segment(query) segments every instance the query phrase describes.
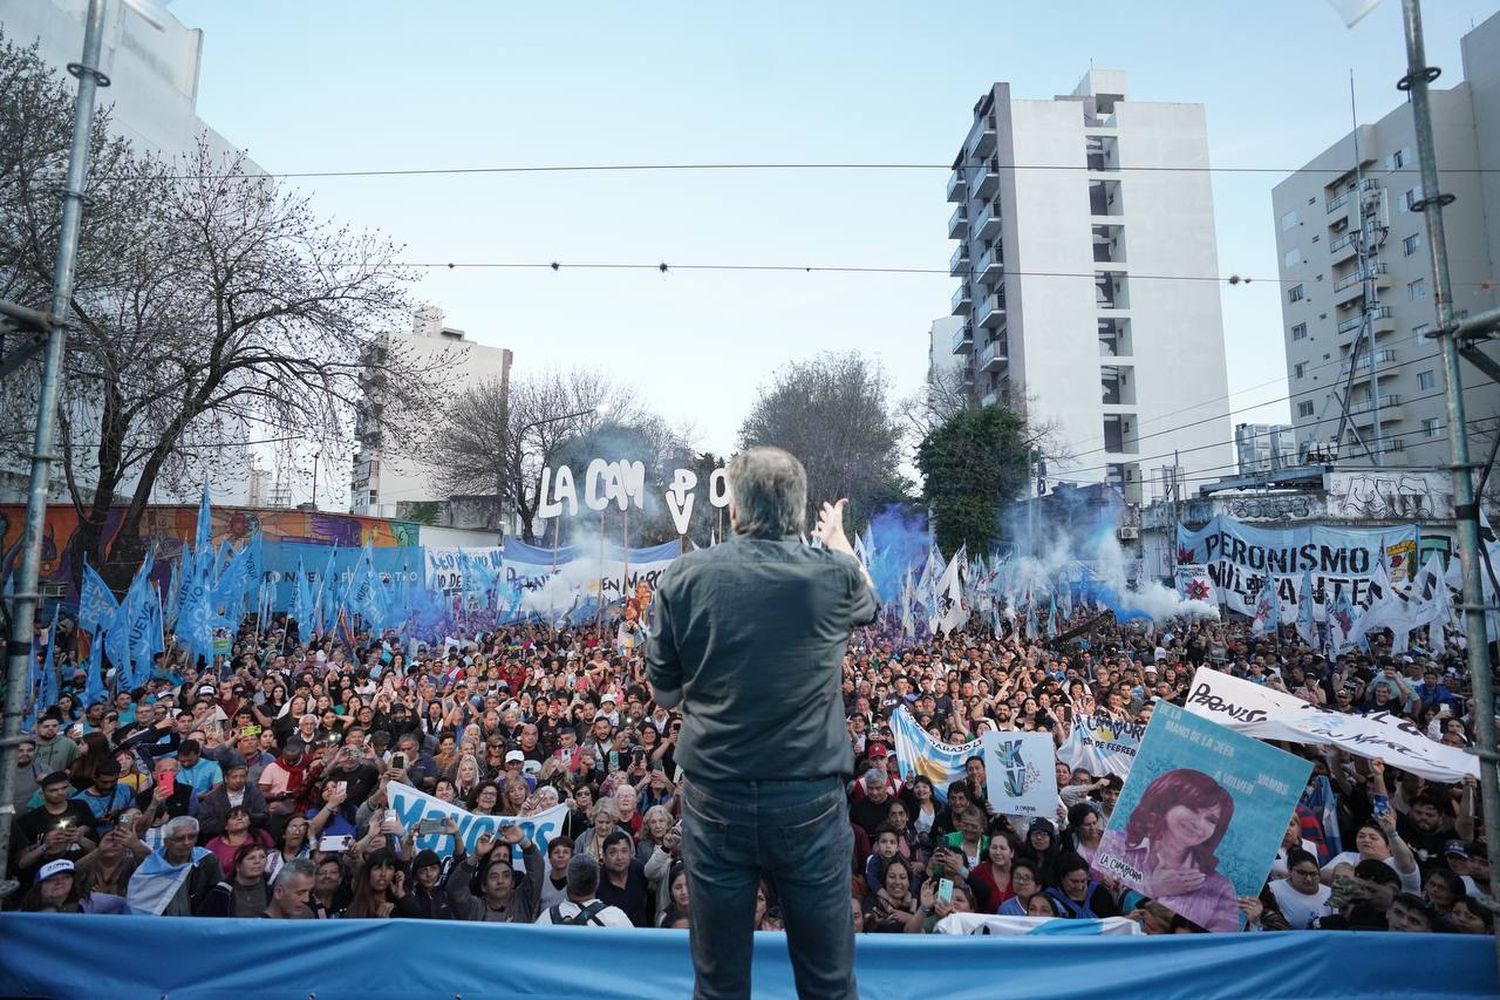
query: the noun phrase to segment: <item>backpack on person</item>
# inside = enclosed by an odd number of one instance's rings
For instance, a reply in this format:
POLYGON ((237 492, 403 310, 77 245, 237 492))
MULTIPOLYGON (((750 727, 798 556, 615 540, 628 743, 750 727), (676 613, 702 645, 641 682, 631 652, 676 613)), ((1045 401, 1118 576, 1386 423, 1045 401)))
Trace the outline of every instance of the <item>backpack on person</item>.
POLYGON ((597 926, 607 926, 597 916, 608 905, 601 900, 595 899, 579 909, 575 915, 566 917, 562 915, 561 903, 555 904, 551 907, 549 913, 553 925, 584 926, 591 924, 597 926))

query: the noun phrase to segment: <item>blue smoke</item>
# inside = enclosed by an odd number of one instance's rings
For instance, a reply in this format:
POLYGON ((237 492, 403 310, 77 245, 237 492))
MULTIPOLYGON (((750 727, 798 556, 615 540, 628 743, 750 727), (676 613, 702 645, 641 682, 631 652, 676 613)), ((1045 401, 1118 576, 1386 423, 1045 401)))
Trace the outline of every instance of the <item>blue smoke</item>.
POLYGON ((870 520, 870 528, 874 549, 869 569, 881 602, 887 604, 899 601, 906 572, 909 566, 915 574, 924 565, 931 544, 925 512, 904 504, 891 504, 870 520))

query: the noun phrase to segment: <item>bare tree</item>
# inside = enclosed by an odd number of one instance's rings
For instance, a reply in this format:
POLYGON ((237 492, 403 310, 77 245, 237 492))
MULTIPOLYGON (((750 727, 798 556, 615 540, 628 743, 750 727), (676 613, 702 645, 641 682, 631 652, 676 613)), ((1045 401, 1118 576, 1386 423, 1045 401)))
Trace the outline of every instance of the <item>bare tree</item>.
POLYGON ((609 426, 642 428, 653 426, 654 416, 645 412, 629 391, 614 384, 600 371, 586 367, 566 370, 550 369, 511 377, 508 396, 497 378, 472 385, 450 405, 428 444, 430 463, 437 471, 438 484, 449 495, 497 496, 519 519, 523 540, 535 542, 534 523, 541 500, 541 470, 556 464, 565 445, 609 426))
MULTIPOLYGON (((402 420, 389 429, 397 438, 430 421, 425 408, 438 396, 440 363, 419 364, 377 335, 404 316, 407 273, 396 263, 399 247, 377 234, 356 232, 318 218, 306 198, 285 190, 269 177, 247 174, 244 155, 214 155, 205 142, 174 163, 134 155, 100 128, 94 142, 103 152, 92 170, 77 284, 68 317, 70 328, 59 428, 62 472, 81 523, 73 566, 77 574, 83 555, 125 577, 142 553, 138 530, 152 489, 163 476, 209 475, 226 454, 239 454, 248 435, 260 429, 340 446, 348 440, 350 415, 371 379, 380 378, 402 399, 402 420), (128 506, 107 560, 99 545, 109 509, 123 500, 128 506)), ((69 105, 32 51, 0 49, 0 61, 24 83, 17 101, 0 97, 0 125, 53 141, 4 160, 3 207, 6 236, 0 286, 24 304, 45 305, 56 241, 54 181, 65 167, 69 105)), ((23 429, 3 438, 27 446, 40 366, 33 362, 6 379, 4 425, 23 429)), ((0 147, 14 146, 7 132, 0 147)))
POLYGON ((796 455, 807 469, 810 503, 849 497, 856 527, 886 504, 906 498, 910 488, 898 471, 904 430, 889 400, 889 381, 878 363, 852 351, 824 354, 810 361, 794 362, 782 368, 762 390, 740 428, 739 446, 776 445, 796 455))

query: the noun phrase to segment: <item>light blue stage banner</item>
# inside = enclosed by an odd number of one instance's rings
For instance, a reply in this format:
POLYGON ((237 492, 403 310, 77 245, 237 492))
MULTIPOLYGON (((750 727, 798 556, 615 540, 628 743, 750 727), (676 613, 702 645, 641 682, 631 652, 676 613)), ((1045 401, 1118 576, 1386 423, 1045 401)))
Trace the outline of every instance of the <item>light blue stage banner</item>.
POLYGON ((1167 702, 1159 701, 1093 862, 1093 868, 1152 898, 1189 920, 1212 931, 1235 931, 1242 925, 1237 897, 1258 896, 1313 766, 1308 761, 1188 713, 1167 702))
MULTIPOLYGON (((319 1000, 410 1000, 414 998, 605 1000, 688 997, 694 990, 687 930, 555 927, 424 920, 270 920, 0 913, 0 994, 61 1000, 232 1000, 315 997, 319 1000)), ((913 997, 976 1000, 1099 1000, 1101 994, 1157 1000, 1362 1000, 1374 996, 1419 1000, 1470 1000, 1500 996, 1492 939, 1484 935, 1305 932, 1140 936, 858 935, 854 969, 862 1000, 909 1000, 913 997)), ((796 996, 784 933, 756 933, 751 986, 756 999, 796 996)))

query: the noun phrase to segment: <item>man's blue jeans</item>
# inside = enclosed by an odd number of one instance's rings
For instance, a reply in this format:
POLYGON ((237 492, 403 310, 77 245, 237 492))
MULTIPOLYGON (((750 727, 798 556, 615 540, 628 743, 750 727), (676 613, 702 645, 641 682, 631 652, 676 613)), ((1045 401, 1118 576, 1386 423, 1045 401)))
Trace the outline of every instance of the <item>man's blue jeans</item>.
POLYGON ((689 892, 691 950, 696 972, 695 998, 749 998, 755 905, 759 879, 764 875, 779 897, 798 994, 802 998, 854 998, 851 880, 853 839, 843 782, 838 776, 812 780, 703 782, 689 778, 684 791, 684 852, 689 892))

